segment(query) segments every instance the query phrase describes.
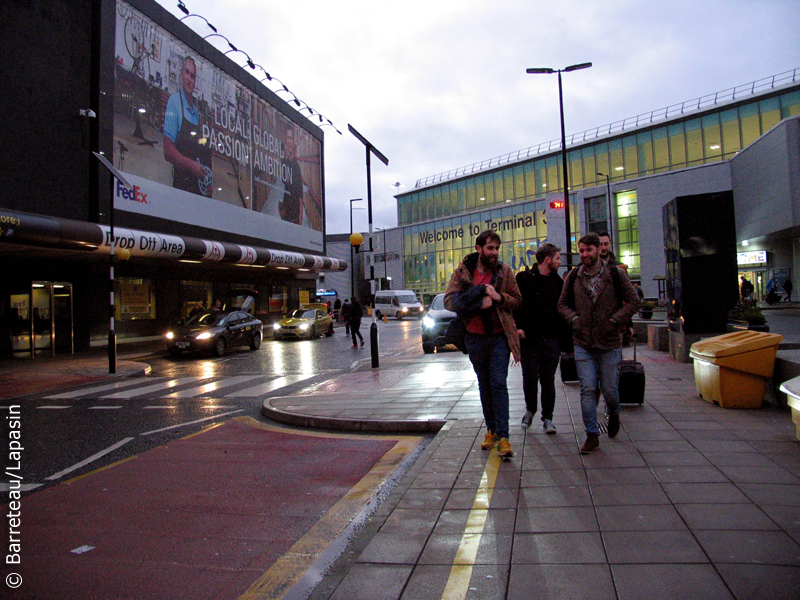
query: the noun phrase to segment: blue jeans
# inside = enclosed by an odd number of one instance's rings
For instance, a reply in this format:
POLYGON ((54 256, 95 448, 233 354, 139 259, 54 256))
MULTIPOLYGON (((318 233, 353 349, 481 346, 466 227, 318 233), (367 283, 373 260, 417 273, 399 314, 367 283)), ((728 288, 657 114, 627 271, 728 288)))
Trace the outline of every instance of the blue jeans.
POLYGON ((538 407, 538 385, 541 385, 542 412, 541 416, 542 420, 552 420, 556 393, 554 380, 560 357, 560 345, 558 339, 550 338, 543 338, 535 340, 521 340, 521 363, 526 410, 536 414, 538 407))
POLYGON ((597 422, 597 405, 598 401, 597 390, 598 379, 610 415, 619 415, 618 369, 622 358, 621 348, 609 350, 586 349, 575 345, 575 356, 577 371, 580 382, 581 406, 584 425, 586 433, 600 434, 597 422))
POLYGON ((509 398, 507 384, 507 378, 510 356, 510 350, 504 333, 489 335, 481 335, 466 333, 465 342, 469 357, 477 377, 481 402, 485 421, 488 429, 501 438, 509 438, 509 398))

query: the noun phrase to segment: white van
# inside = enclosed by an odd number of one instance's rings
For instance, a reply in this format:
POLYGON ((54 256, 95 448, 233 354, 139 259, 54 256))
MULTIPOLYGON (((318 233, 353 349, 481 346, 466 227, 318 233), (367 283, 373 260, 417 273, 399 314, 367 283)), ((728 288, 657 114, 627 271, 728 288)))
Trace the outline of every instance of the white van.
POLYGON ((384 291, 377 291, 375 295, 375 311, 376 317, 380 319, 383 315, 392 316, 399 320, 405 317, 411 317, 422 318, 424 309, 422 305, 419 301, 414 292, 410 290, 386 290, 384 291))

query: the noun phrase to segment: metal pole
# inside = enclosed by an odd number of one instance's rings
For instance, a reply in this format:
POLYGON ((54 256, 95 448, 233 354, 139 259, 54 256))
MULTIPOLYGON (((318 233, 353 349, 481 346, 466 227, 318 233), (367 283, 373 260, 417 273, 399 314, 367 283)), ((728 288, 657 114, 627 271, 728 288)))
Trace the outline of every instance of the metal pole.
POLYGON ((568 178, 566 142, 564 116, 561 71, 559 69, 558 74, 559 100, 562 154, 563 183, 565 207, 565 226, 567 253, 566 252, 567 264, 567 270, 571 270, 572 264, 571 221, 570 216, 569 182, 568 178))
POLYGON ((110 231, 110 313, 109 311, 110 320, 108 340, 108 350, 109 374, 116 374, 116 346, 115 323, 114 263, 115 238, 114 225, 114 179, 112 176, 111 181, 111 188, 110 200, 111 204, 110 211, 110 222, 109 220, 110 231))
POLYGON ((370 311, 371 317, 370 334, 371 364, 372 368, 379 368, 379 357, 378 334, 374 304, 375 290, 374 256, 373 237, 373 218, 372 205, 371 182, 371 169, 370 152, 371 148, 367 145, 366 152, 367 184, 368 206, 369 238, 370 281, 370 287, 371 295, 370 302, 372 305, 370 311))

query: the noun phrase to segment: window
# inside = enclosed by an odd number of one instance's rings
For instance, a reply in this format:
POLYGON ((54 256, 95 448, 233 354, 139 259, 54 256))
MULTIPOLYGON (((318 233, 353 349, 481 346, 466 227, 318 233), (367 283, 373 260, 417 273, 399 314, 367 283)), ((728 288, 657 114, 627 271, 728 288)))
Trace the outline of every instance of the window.
POLYGON ((628 274, 631 279, 640 278, 640 253, 638 219, 638 205, 637 192, 633 190, 615 194, 616 200, 618 221, 617 234, 617 242, 619 251, 617 257, 620 262, 628 265, 628 274))
MULTIPOLYGON (((121 321, 140 320, 151 320, 156 318, 155 293, 155 285, 152 280, 131 278, 120 278, 114 281, 115 297, 115 318, 121 321)), ((178 318, 184 315, 174 315, 178 318)))

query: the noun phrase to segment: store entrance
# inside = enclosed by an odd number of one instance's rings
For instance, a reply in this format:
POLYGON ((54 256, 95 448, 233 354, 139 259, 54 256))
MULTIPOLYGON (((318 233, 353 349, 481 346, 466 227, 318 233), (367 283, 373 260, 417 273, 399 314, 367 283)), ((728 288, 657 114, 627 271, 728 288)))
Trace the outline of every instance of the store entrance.
POLYGON ((18 357, 44 355, 54 356, 58 353, 74 353, 73 309, 72 283, 58 282, 37 282, 32 282, 30 289, 16 289, 10 295, 10 319, 9 328, 13 355, 18 357))
MULTIPOLYGON (((743 270, 739 269, 739 277, 743 276, 754 285, 753 298, 759 301, 763 299, 766 294, 765 288, 766 284, 766 270, 743 270)), ((741 279, 739 279, 739 289, 741 295, 741 279)))

